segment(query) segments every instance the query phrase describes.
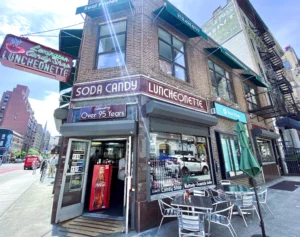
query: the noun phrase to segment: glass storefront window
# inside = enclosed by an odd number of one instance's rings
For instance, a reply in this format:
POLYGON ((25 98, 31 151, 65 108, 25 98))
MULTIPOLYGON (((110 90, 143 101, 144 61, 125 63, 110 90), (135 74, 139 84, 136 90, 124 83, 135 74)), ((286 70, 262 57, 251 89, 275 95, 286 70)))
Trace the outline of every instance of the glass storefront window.
POLYGON ((150 133, 150 184, 151 194, 170 192, 185 189, 212 184, 208 151, 207 142, 205 137, 198 137, 180 134, 162 133, 150 133))
POLYGON ((258 143, 259 150, 263 164, 265 162, 275 162, 275 157, 273 156, 271 142, 267 140, 257 139, 257 143, 258 143))
POLYGON ((227 178, 228 177, 232 177, 243 174, 239 167, 240 157, 240 149, 237 136, 228 134, 220 134, 222 152, 223 154, 224 164, 227 178))

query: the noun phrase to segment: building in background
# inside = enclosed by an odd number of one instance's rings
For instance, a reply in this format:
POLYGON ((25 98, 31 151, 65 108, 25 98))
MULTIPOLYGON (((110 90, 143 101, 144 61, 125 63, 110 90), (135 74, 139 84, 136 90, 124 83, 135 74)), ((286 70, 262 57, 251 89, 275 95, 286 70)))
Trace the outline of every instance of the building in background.
POLYGON ((43 126, 41 124, 37 124, 37 127, 35 133, 34 140, 32 148, 40 152, 42 151, 42 147, 44 134, 43 126))
MULTIPOLYGON (((291 83, 291 79, 285 69, 281 58, 284 54, 284 52, 270 31, 249 0, 228 0, 226 6, 220 7, 213 13, 213 17, 203 26, 203 30, 223 47, 229 50, 260 76, 260 79, 269 84, 270 88, 255 88, 252 86, 244 85, 244 89, 248 106, 248 113, 253 118, 252 129, 258 128, 257 122, 263 122, 267 128, 268 133, 278 129, 275 122, 282 119, 292 119, 296 122, 300 120, 300 114, 296 104, 291 83), (266 100, 266 104, 261 102, 266 100)), ((270 180, 280 175, 279 168, 285 169, 284 158, 281 140, 277 143, 271 136, 252 133, 252 137, 254 141, 254 148, 262 163, 266 180, 270 180), (279 152, 282 159, 270 159, 268 154, 271 147, 279 152)), ((243 74, 246 80, 251 80, 251 76, 247 72, 243 74)), ((284 139, 283 135, 281 139, 284 139)))
POLYGON ((18 86, 12 90, 14 91, 7 91, 3 93, 2 98, 0 104, 0 127, 13 130, 25 137, 24 140, 22 150, 27 152, 29 148, 33 145, 34 140, 34 136, 37 122, 34 116, 34 113, 28 100, 29 92, 29 87, 21 85, 16 85, 18 86))
POLYGON ((4 129, 0 128, 0 158, 2 158, 4 163, 9 161, 9 159, 14 151, 21 151, 23 144, 23 136, 20 134, 12 130, 8 129, 4 129))
POLYGON ((44 131, 43 143, 42 144, 41 148, 41 152, 47 154, 50 150, 49 151, 49 146, 50 136, 51 136, 49 131, 45 130, 47 131, 44 131))

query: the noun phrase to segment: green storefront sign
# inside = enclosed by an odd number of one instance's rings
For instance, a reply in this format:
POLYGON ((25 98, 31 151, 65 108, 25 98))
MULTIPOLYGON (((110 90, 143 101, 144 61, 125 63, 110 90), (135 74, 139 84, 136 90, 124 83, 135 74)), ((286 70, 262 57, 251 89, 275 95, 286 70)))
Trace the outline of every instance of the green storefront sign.
POLYGON ((76 14, 80 14, 85 13, 91 17, 95 17, 98 15, 90 14, 88 13, 92 12, 96 12, 103 11, 101 10, 105 7, 107 7, 108 10, 112 12, 115 12, 128 9, 133 6, 130 0, 103 0, 103 1, 79 7, 76 10, 76 14))

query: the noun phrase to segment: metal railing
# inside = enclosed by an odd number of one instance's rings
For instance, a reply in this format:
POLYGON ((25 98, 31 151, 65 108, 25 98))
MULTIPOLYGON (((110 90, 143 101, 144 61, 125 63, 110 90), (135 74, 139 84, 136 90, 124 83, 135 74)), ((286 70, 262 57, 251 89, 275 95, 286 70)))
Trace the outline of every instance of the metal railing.
POLYGON ((288 169, 289 175, 300 175, 300 148, 289 147, 285 147, 284 152, 285 150, 285 161, 288 169))

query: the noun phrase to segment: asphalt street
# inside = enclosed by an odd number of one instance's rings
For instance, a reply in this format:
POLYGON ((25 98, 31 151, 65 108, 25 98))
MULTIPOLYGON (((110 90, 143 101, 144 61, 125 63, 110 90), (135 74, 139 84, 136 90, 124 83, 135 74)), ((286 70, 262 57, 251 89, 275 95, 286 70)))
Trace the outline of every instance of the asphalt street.
POLYGON ((54 229, 50 222, 51 211, 53 199, 52 191, 54 178, 46 178, 42 184, 39 180, 40 176, 40 170, 38 169, 35 175, 32 174, 32 170, 23 170, 23 163, 19 164, 2 164, 0 167, 0 237, 32 237, 57 236, 54 232, 53 234, 54 229))

